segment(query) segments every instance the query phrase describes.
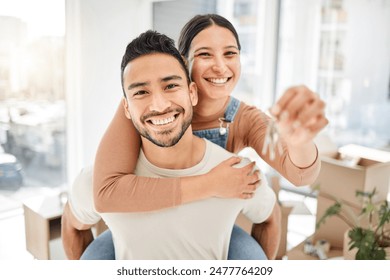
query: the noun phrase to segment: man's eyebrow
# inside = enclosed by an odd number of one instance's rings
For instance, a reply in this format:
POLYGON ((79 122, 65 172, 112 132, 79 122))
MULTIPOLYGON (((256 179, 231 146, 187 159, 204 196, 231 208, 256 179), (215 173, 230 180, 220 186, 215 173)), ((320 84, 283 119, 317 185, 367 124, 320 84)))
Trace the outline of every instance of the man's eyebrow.
POLYGON ((146 86, 150 84, 149 82, 135 82, 137 83, 133 83, 128 86, 128 90, 130 90, 137 87, 141 87, 146 86))
POLYGON ((166 77, 165 77, 161 79, 162 82, 166 82, 172 80, 182 80, 182 77, 177 75, 171 75, 166 77))

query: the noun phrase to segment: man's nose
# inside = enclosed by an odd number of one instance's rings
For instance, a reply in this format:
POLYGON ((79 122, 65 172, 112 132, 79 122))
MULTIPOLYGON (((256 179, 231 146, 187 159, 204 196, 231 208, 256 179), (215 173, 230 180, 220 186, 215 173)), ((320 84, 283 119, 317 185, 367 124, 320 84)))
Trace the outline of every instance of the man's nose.
POLYGON ((166 96, 164 93, 159 92, 157 93, 152 94, 152 99, 149 107, 150 111, 162 112, 164 111, 171 106, 171 102, 166 96))

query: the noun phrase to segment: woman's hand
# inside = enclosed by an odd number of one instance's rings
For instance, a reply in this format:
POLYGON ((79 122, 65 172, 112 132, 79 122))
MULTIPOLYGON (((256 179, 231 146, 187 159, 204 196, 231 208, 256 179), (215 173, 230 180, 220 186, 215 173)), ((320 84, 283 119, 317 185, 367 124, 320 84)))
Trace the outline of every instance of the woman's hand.
POLYGON ((208 172, 205 176, 207 176, 207 181, 212 190, 212 196, 223 198, 240 198, 245 199, 252 198, 260 180, 260 170, 254 170, 255 164, 254 162, 250 163, 243 167, 235 167, 233 166, 241 162, 241 157, 234 156, 222 162, 208 172))
POLYGON ((288 146, 295 147, 305 145, 311 142, 318 133, 329 123, 325 115, 325 103, 320 99, 318 95, 313 92, 305 86, 290 87, 271 109, 271 113, 278 119, 278 125, 281 136, 286 142, 288 146))

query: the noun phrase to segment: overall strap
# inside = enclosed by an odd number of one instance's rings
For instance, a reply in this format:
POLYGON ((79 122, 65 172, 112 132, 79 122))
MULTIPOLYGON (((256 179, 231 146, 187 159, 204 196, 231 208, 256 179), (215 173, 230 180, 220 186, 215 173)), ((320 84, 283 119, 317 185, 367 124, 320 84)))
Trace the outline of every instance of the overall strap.
POLYGON ((240 105, 240 101, 237 99, 231 96, 229 104, 225 112, 224 118, 226 122, 228 122, 232 123, 234 119, 240 105))

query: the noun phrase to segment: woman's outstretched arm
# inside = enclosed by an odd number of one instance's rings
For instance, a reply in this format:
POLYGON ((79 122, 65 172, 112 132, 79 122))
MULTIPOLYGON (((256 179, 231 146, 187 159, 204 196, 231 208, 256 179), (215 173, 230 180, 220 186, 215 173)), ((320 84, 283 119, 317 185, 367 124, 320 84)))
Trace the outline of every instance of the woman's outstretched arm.
POLYGON ((233 157, 223 162, 209 172, 203 175, 180 178, 150 178, 133 175, 137 163, 141 142, 140 137, 131 120, 127 119, 124 112, 124 108, 120 104, 113 119, 100 142, 95 159, 93 183, 94 187, 94 199, 96 210, 100 212, 136 212, 153 211, 215 196, 222 197, 250 198, 259 178, 259 173, 251 174, 252 166, 248 165, 242 168, 231 167, 241 161, 239 157, 233 157))

